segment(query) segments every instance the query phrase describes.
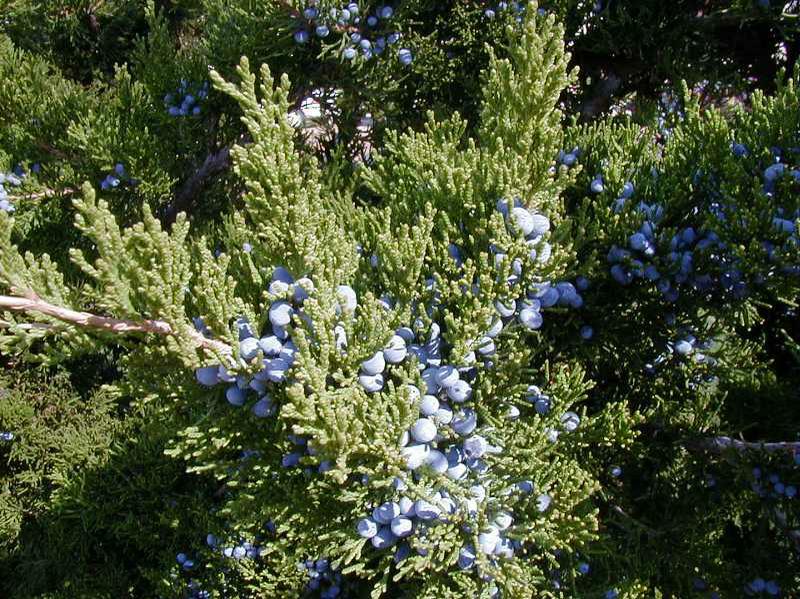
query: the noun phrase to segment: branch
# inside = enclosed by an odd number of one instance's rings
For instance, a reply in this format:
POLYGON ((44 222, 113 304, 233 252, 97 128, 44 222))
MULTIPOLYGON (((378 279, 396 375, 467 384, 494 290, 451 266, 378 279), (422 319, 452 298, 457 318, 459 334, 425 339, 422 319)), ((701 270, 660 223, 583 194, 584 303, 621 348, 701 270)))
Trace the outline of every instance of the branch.
MULTIPOLYGON (((159 320, 149 320, 137 321, 100 316, 59 306, 46 302, 34 294, 30 298, 11 296, 0 296, 0 308, 27 313, 36 312, 79 327, 100 330, 116 334, 139 333, 146 333, 169 336, 174 336, 176 333, 169 323, 159 320)), ((207 338, 193 329, 188 329, 189 335, 199 348, 215 351, 228 355, 232 354, 232 349, 227 345, 219 341, 207 338)))
POLYGON ((12 196, 8 196, 8 200, 12 202, 16 202, 30 200, 37 200, 59 196, 63 196, 72 195, 79 192, 78 190, 71 188, 66 188, 58 190, 48 188, 42 191, 23 195, 12 196))
POLYGON ((53 146, 46 142, 40 142, 36 145, 40 150, 57 158, 66 160, 71 158, 68 154, 61 150, 53 146))
POLYGON ((719 454, 730 448, 740 452, 751 451, 756 451, 777 452, 784 451, 794 453, 800 452, 800 442, 747 442, 738 440, 725 436, 713 437, 689 441, 686 443, 686 447, 692 450, 706 451, 719 454))
POLYGON ((594 87, 594 94, 583 102, 580 109, 582 118, 588 121, 608 109, 615 93, 622 86, 622 80, 614 71, 609 71, 594 87))
POLYGON ((165 209, 163 220, 166 224, 174 223, 178 213, 187 211, 210 178, 227 170, 231 166, 230 146, 226 146, 216 152, 208 155, 202 165, 181 187, 176 193, 174 199, 165 209))

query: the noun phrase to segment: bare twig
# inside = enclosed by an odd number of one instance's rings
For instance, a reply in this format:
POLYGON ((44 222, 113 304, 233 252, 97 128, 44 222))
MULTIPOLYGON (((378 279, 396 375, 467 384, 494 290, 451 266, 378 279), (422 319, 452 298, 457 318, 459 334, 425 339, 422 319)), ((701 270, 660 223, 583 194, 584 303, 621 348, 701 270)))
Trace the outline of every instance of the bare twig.
POLYGON ((792 453, 800 452, 800 442, 747 442, 738 440, 725 436, 717 436, 703 439, 693 440, 686 443, 687 448, 694 450, 708 451, 712 453, 722 453, 726 450, 731 449, 742 452, 749 451, 756 451, 777 452, 784 451, 792 453))
POLYGON ((589 120, 608 109, 611 103, 613 96, 622 84, 622 80, 615 72, 608 72, 596 85, 594 91, 594 95, 584 101, 581 107, 581 115, 585 120, 589 120))
POLYGON ((42 191, 23 195, 9 196, 7 199, 12 202, 27 201, 34 201, 59 196, 64 196, 71 195, 78 193, 78 189, 68 188, 61 189, 57 190, 48 188, 42 191))
POLYGON ((228 145, 221 149, 208 155, 199 169, 178 189, 173 200, 165 209, 163 220, 168 224, 173 223, 180 212, 187 211, 201 191, 206 185, 209 179, 227 170, 231 166, 230 149, 228 145))
MULTIPOLYGON (((0 296, 0 308, 15 311, 27 313, 40 313, 58 320, 84 328, 100 330, 116 334, 139 333, 146 333, 170 336, 176 335, 176 331, 165 321, 148 319, 139 321, 100 316, 52 304, 31 293, 29 297, 5 296, 0 296)), ((233 352, 228 345, 217 340, 209 339, 193 329, 186 327, 189 335, 199 348, 215 351, 229 355, 233 352)))

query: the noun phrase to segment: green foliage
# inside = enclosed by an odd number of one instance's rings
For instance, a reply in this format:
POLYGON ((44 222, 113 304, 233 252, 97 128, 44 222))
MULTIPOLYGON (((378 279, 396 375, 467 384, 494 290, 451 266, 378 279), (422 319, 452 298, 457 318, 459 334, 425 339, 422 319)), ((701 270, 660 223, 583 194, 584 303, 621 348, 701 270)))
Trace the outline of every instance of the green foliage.
POLYGON ((120 414, 118 395, 109 388, 96 387, 86 396, 76 393, 64 371, 41 377, 32 371, 4 376, 0 414, 0 429, 14 431, 14 439, 2 444, 2 491, 0 498, 2 594, 20 597, 57 596, 109 596, 123 591, 151 596, 154 587, 141 577, 149 572, 153 581, 160 578, 164 563, 173 559, 174 547, 181 547, 191 535, 190 528, 208 519, 208 490, 197 477, 187 480, 176 463, 163 460, 164 443, 173 431, 161 415, 162 425, 144 413, 120 414), (137 563, 137 570, 128 568, 131 562, 137 563))
MULTIPOLYGON (((749 3, 604 3, 593 17, 591 2, 569 0, 487 15, 481 2, 400 2, 391 23, 415 58, 406 68, 389 49, 382 58, 344 60, 341 32, 295 44, 303 2, 189 1, 162 3, 11 2, 0 28, 0 96, 0 174, 23 167, 21 186, 6 186, 16 212, 0 211, 0 347, 9 366, 0 403, 0 429, 15 436, 0 443, 0 594, 24 597, 196 596, 200 588, 229 597, 316 596, 298 562, 325 558, 339 574, 345 597, 600 597, 614 587, 622 597, 690 596, 699 580, 723 596, 739 596, 756 576, 777 580, 785 597, 798 592, 798 501, 776 491, 769 474, 798 487, 797 465, 786 451, 718 450, 707 442, 719 434, 756 441, 797 441, 798 327, 798 180, 799 70, 770 82, 781 64, 796 61, 795 16, 749 3), (489 471, 467 483, 421 468, 410 474, 400 438, 420 415, 413 387, 427 388, 416 357, 387 369, 382 390, 369 393, 359 381, 363 362, 382 349, 400 327, 409 327, 421 345, 442 346, 442 360, 468 370, 481 434, 502 451, 486 456, 489 471), (286 383, 267 385, 274 415, 254 417, 255 386, 238 408, 225 387, 200 385, 197 367, 211 367, 237 390, 263 369, 264 347, 248 360, 239 343, 249 325, 256 336, 270 332, 270 307, 308 294, 288 324, 293 362, 286 383), (356 523, 380 504, 402 496, 433 502, 439 490, 466 507, 479 479, 490 499, 453 513, 385 551, 356 534, 356 523), (475 357, 498 309, 545 282, 573 281, 587 278, 580 306, 553 305, 535 332, 509 318, 489 358, 475 357), (655 262, 681 292, 671 300, 643 276, 622 285, 610 271, 609 249, 631 247, 631 235, 645 226, 654 230, 655 262), (514 558, 477 555, 477 568, 461 570, 456 561, 501 510, 513 513, 514 558), (689 229, 718 236, 713 251, 694 250, 693 268, 719 284, 678 281, 671 239, 689 229), (527 242, 499 210, 513 199, 551 222, 549 233, 527 242), (197 114, 169 115, 174 95, 199 90, 206 79, 213 83, 197 114), (733 30, 764 33, 751 48, 729 46, 733 30), (788 172, 767 186, 764 170, 776 162, 776 147, 788 172), (322 104, 319 118, 296 111, 312 92, 322 104), (66 370, 26 370, 21 360, 61 363, 66 370), (247 540, 260 554, 231 560, 230 552, 247 540), (119 163, 126 173, 116 185, 98 185, 119 163), (532 404, 533 384, 549 398, 549 412, 532 404), (343 306, 343 284, 356 290, 357 309, 343 306), (297 277, 294 288, 275 280, 276 266, 297 277), (617 203, 628 181, 636 189, 628 202, 617 203), (581 425, 570 431, 562 418, 570 410, 581 425), (667 83, 682 78, 678 91, 659 97, 667 83), (690 337, 697 340, 686 354, 675 344, 690 337), (178 552, 191 556, 194 567, 175 563, 178 552), (296 467, 283 462, 304 446, 296 467), (771 55, 785 42, 786 61, 771 55), (561 159, 575 147, 575 166, 561 159), (604 190, 589 191, 598 176, 604 190)), ((640 253, 616 261, 635 273, 640 253)), ((455 432, 441 426, 442 444, 458 441, 455 432)), ((341 6, 319 1, 321 12, 341 6)))

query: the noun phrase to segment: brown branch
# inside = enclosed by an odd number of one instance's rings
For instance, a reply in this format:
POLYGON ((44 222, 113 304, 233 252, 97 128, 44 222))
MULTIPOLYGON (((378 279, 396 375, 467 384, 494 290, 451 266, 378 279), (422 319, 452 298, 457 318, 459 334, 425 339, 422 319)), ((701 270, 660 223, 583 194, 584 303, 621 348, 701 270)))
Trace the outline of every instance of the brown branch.
POLYGON ((609 71, 594 87, 592 96, 586 99, 580 107, 581 117, 585 120, 589 120, 607 110, 611 104, 613 96, 621 86, 623 81, 616 73, 609 71))
POLYGON ((164 224, 173 224, 179 212, 180 213, 188 210, 207 183, 209 179, 227 170, 231 166, 230 147, 226 146, 219 150, 208 155, 199 169, 178 189, 172 202, 166 206, 163 217, 164 224))
POLYGON ((778 452, 783 451, 795 453, 800 451, 800 442, 747 442, 738 440, 725 436, 718 436, 708 438, 693 440, 686 443, 686 447, 692 450, 705 451, 720 454, 729 449, 733 449, 740 452, 751 451, 755 451, 778 452))
POLYGON ((23 195, 12 196, 8 196, 8 200, 12 202, 24 201, 28 201, 32 200, 35 201, 51 197, 72 195, 79 192, 77 189, 69 188, 58 190, 48 188, 42 191, 23 195))
POLYGON ((39 142, 37 145, 40 150, 53 156, 57 158, 66 160, 70 159, 70 155, 63 151, 51 145, 46 142, 39 142))
MULTIPOLYGON (((170 336, 175 336, 176 332, 169 323, 159 320, 146 320, 138 321, 100 316, 86 312, 78 311, 46 302, 34 294, 29 297, 0 296, 0 308, 27 313, 33 312, 42 314, 79 327, 104 331, 116 334, 139 333, 145 333, 170 336)), ((187 328, 189 335, 199 348, 215 351, 228 355, 232 354, 232 349, 224 343, 216 340, 209 339, 193 329, 187 328)))

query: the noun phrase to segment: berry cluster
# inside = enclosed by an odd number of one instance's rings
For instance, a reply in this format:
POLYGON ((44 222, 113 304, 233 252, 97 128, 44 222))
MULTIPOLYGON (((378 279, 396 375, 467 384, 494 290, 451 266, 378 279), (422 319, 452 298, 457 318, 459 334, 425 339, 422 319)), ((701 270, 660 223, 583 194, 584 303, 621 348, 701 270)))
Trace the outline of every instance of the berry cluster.
MULTIPOLYGON (((725 251, 726 246, 714 231, 698 232, 691 226, 680 229, 666 243, 666 239, 658 234, 658 224, 663 214, 663 207, 656 204, 651 205, 641 202, 636 208, 646 217, 639 229, 628 237, 628 249, 613 245, 607 256, 607 261, 611 264, 610 274, 617 283, 624 286, 630 285, 636 278, 651 282, 667 301, 673 303, 680 297, 680 286, 686 286, 700 293, 709 293, 717 289, 739 300, 747 295, 748 289, 741 270, 725 251), (702 263, 708 266, 707 271, 700 271, 697 266, 702 263), (665 250, 659 255, 660 248, 665 250)), ((632 184, 626 183, 620 198, 615 202, 615 209, 621 210, 634 191, 632 184)), ((602 181, 596 178, 592 184, 602 192, 602 181)))
POLYGON ((755 467, 752 472, 753 476, 753 480, 750 485, 753 491, 763 498, 769 497, 774 498, 784 497, 788 499, 794 499, 797 495, 798 491, 796 485, 785 484, 777 473, 771 473, 766 476, 762 476, 762 469, 759 467, 755 467))
MULTIPOLYGON (((185 596, 189 599, 211 599, 212 595, 209 591, 202 589, 200 582, 191 577, 186 583, 186 591, 185 596)), ((187 574, 196 569, 197 563, 185 553, 182 552, 177 554, 176 561, 182 571, 187 574)), ((174 573, 173 578, 177 577, 174 573)))
MULTIPOLYGON (((244 406, 248 392, 255 392, 259 398, 252 407, 253 414, 260 418, 271 416, 276 411, 268 391, 270 384, 276 385, 286 382, 288 369, 293 365, 297 349, 290 338, 288 329, 292 316, 296 313, 302 316, 302 304, 314 287, 310 279, 302 278, 296 281, 284 267, 277 267, 273 273, 269 291, 274 300, 269 309, 269 329, 259 338, 248 321, 241 319, 237 322, 239 337, 239 363, 221 364, 199 368, 195 374, 199 383, 208 387, 227 383, 226 398, 233 406, 244 406), (261 355, 261 369, 253 375, 235 374, 236 367, 245 368, 261 355)), ((210 335, 201 319, 195 319, 195 325, 202 334, 210 335)), ((347 286, 354 299, 356 294, 347 286)))
POLYGON ((645 371, 647 374, 654 375, 657 368, 665 364, 674 356, 687 359, 691 358, 696 364, 703 364, 713 367, 717 365, 717 359, 705 353, 712 348, 713 340, 708 340, 700 341, 689 331, 684 330, 679 338, 673 341, 667 343, 667 347, 665 352, 657 356, 652 362, 645 365, 645 371))
MULTIPOLYGON (((495 307, 500 317, 508 322, 515 318, 521 325, 530 330, 539 329, 543 322, 541 310, 556 306, 578 308, 583 306, 584 301, 579 292, 589 288, 589 281, 584 277, 578 277, 575 284, 565 281, 554 284, 548 281, 532 285, 520 297, 497 301, 495 307)), ((550 229, 550 221, 545 215, 532 213, 523 207, 519 199, 514 199, 513 208, 507 200, 502 199, 497 202, 497 209, 503 214, 510 229, 513 234, 522 234, 530 250, 529 259, 542 265, 549 261, 552 250, 551 245, 543 239, 550 229)), ((511 264, 511 274, 506 281, 510 287, 514 287, 523 276, 523 262, 517 258, 511 264)), ((489 249, 493 253, 496 268, 501 268, 507 257, 503 251, 493 246, 489 249)), ((500 320, 491 325, 494 335, 487 333, 492 338, 502 330, 504 321, 500 320)), ((585 339, 591 338, 593 331, 590 326, 582 332, 585 339)))
POLYGON ((5 186, 12 186, 16 187, 21 185, 25 176, 24 172, 20 166, 17 166, 12 173, 0 173, 0 210, 10 213, 15 211, 15 206, 8 199, 8 193, 5 186))
POLYGON ((14 433, 7 431, 0 431, 0 441, 6 442, 10 442, 15 438, 14 433))
POLYGON ((322 558, 316 560, 310 559, 300 562, 297 566, 299 571, 306 571, 309 578, 306 588, 310 591, 315 591, 320 590, 320 599, 334 599, 340 595, 342 579, 341 573, 332 569, 328 559, 322 558))
POLYGON ((563 165, 570 168, 576 165, 581 153, 580 148, 574 147, 571 151, 567 152, 561 150, 557 156, 556 161, 559 165, 563 165))
POLYGON ((256 559, 260 557, 261 553, 261 549, 257 546, 250 542, 241 540, 238 544, 234 545, 221 547, 216 536, 212 534, 208 534, 206 538, 206 543, 212 550, 217 551, 225 558, 238 560, 251 559, 256 559))
POLYGON ((770 580, 766 581, 762 578, 758 577, 745 585, 744 591, 747 595, 752 596, 757 594, 760 595, 765 593, 769 596, 777 597, 780 593, 780 587, 775 580, 770 580))
POLYGON ((762 191, 769 197, 773 197, 776 185, 780 180, 786 176, 791 177, 794 182, 800 182, 800 170, 796 169, 787 169, 787 166, 781 162, 777 162, 765 168, 762 173, 763 184, 762 191))
MULTIPOLYGON (((511 10, 517 22, 520 23, 523 21, 526 7, 524 2, 518 2, 499 2, 493 7, 489 7, 484 10, 484 16, 489 19, 494 19, 498 13, 502 13, 511 10)), ((537 11, 540 15, 545 14, 544 8, 537 11)))
MULTIPOLYGON (((477 544, 466 540, 458 559, 460 568, 470 569, 482 561, 477 559, 475 546, 493 565, 498 558, 511 558, 520 545, 506 534, 514 522, 513 513, 508 506, 515 496, 533 493, 534 483, 527 480, 500 489, 489 476, 490 457, 502 450, 491 442, 491 427, 481 427, 476 410, 465 406, 472 398, 472 383, 477 375, 476 352, 471 352, 459 366, 442 363, 443 340, 439 324, 433 323, 424 335, 420 319, 414 322, 416 333, 408 326, 398 329, 385 348, 362 362, 358 382, 369 393, 383 390, 387 366, 400 364, 410 356, 415 358, 425 386, 424 392, 412 385, 407 387, 409 398, 419 409, 419 417, 400 438, 400 452, 415 483, 416 492, 400 495, 409 488, 407 482, 399 478, 395 480, 396 497, 375 507, 370 517, 362 519, 357 526, 358 533, 377 549, 384 549, 397 545, 395 559, 401 560, 411 552, 411 544, 401 540, 414 534, 424 538, 429 527, 454 519, 470 522, 468 531, 476 530, 478 513, 493 514, 489 524, 476 533, 477 544), (459 491, 418 487, 426 475, 443 476, 458 484, 459 491)), ((245 367, 261 355, 263 368, 252 376, 233 374, 231 367, 215 365, 196 370, 197 380, 204 385, 229 384, 226 396, 231 405, 244 406, 248 390, 255 391, 259 397, 252 409, 257 416, 267 416, 275 410, 267 392, 269 383, 284 383, 296 350, 286 329, 295 313, 302 318, 302 302, 314 288, 311 280, 303 279, 295 282, 286 270, 278 267, 273 274, 269 292, 275 299, 268 310, 272 334, 257 338, 246 321, 239 320, 239 359, 245 367)), ((312 441, 296 435, 288 435, 296 449, 282 457, 282 467, 300 466, 303 456, 317 454, 312 441)), ((495 352, 493 338, 502 330, 502 320, 498 319, 477 344, 477 354, 488 361, 495 352)), ((337 290, 339 300, 338 311, 352 313, 359 303, 353 288, 342 284, 337 290)), ((542 416, 550 411, 550 399, 532 386, 525 398, 542 416)), ((578 427, 580 419, 575 412, 566 412, 561 419, 564 430, 570 433, 578 427)), ((530 237, 526 210, 516 207, 511 218, 530 237)), ((543 296, 570 297, 571 293, 562 285, 537 290, 543 296)), ((553 501, 548 494, 540 494, 535 501, 538 511, 545 512, 553 501)), ((336 344, 342 352, 347 345, 344 328, 337 324, 335 331, 336 344)), ((549 229, 549 221, 541 216, 533 221, 539 223, 540 237, 549 229)), ((232 550, 232 557, 244 556, 249 548, 242 546, 232 550)), ((507 415, 511 420, 520 417, 519 409, 511 405, 507 415)), ((337 596, 338 584, 333 579, 326 596, 337 596)), ((314 565, 313 569, 312 580, 326 580, 314 565)), ((558 437, 558 431, 546 430, 547 437, 554 443, 558 437)), ((317 466, 320 473, 330 469, 330 464, 324 461, 317 466)), ((200 332, 207 332, 199 318, 195 323, 200 332)), ((416 551, 426 551, 420 543, 416 551)))
POLYGON ((187 571, 192 570, 195 566, 195 562, 191 559, 184 553, 177 553, 176 560, 183 570, 187 571))
MULTIPOLYGON (((315 0, 309 0, 306 7, 298 17, 300 22, 293 35, 295 42, 303 45, 310 41, 312 34, 318 38, 326 40, 333 32, 341 37, 341 57, 347 61, 353 61, 360 56, 366 61, 384 53, 389 47, 397 44, 402 36, 398 31, 388 31, 386 25, 394 16, 394 9, 388 5, 380 6, 362 18, 358 3, 350 3, 340 9, 332 8, 327 11, 320 11, 315 0)), ((397 52, 397 58, 405 67, 413 62, 413 53, 407 48, 400 48, 397 52)))
MULTIPOLYGON (((400 438, 401 452, 416 484, 413 493, 404 479, 396 478, 394 486, 397 496, 374 507, 370 515, 360 520, 356 526, 357 533, 379 550, 395 547, 395 561, 401 561, 410 554, 412 547, 421 555, 427 554, 424 541, 432 527, 451 521, 461 521, 468 537, 459 552, 458 564, 461 569, 471 569, 480 563, 476 551, 482 553, 494 566, 497 559, 511 559, 521 545, 509 535, 515 519, 509 505, 516 497, 534 492, 534 483, 526 479, 509 487, 492 479, 490 471, 491 456, 501 453, 502 449, 490 442, 491 428, 480 426, 477 413, 472 408, 464 408, 455 413, 446 402, 462 403, 469 400, 469 384, 459 385, 460 375, 472 367, 428 366, 422 374, 427 389, 425 394, 415 387, 408 386, 410 398, 418 405, 419 417, 400 438), (450 480, 448 491, 442 488, 435 490, 426 484, 429 476, 434 478, 443 476, 450 480), (490 514, 489 524, 478 529, 478 513, 490 514), (419 543, 410 543, 411 538, 419 539, 419 543)), ((541 513, 549 509, 552 499, 548 494, 540 494, 536 499, 536 507, 541 513)), ((568 418, 570 424, 565 424, 565 430, 574 430, 576 424, 568 418)), ((519 418, 519 410, 508 413, 509 418, 519 418)), ((482 577, 489 578, 490 574, 483 572, 482 577)))
POLYGON ((134 186, 138 184, 138 180, 128 176, 122 163, 117 163, 114 168, 113 172, 108 174, 101 182, 100 185, 101 189, 106 191, 115 189, 122 185, 129 185, 134 186))
MULTIPOLYGON (((395 496, 373 508, 370 515, 360 520, 356 526, 357 533, 379 550, 395 547, 395 561, 401 561, 409 555, 413 546, 420 555, 426 555, 424 539, 429 535, 430 528, 449 521, 463 521, 470 536, 459 551, 458 566, 466 570, 480 563, 476 551, 484 555, 493 566, 499 558, 510 559, 521 546, 508 535, 514 519, 510 504, 516 495, 531 493, 535 489, 532 481, 524 480, 509 488, 492 480, 490 472, 491 456, 501 453, 502 448, 493 444, 491 428, 481 426, 477 412, 469 407, 453 408, 452 404, 467 405, 472 398, 472 383, 477 375, 474 351, 460 365, 442 364, 442 341, 440 327, 433 322, 428 335, 416 334, 409 328, 398 329, 386 348, 363 362, 359 381, 368 392, 382 389, 386 364, 398 364, 411 354, 416 357, 425 387, 424 391, 412 385, 407 386, 409 398, 419 409, 418 417, 400 439, 400 451, 415 483, 415 491, 409 490, 408 481, 397 477, 394 482, 395 496), (432 487, 424 483, 428 476, 450 479, 449 489, 432 487), (479 513, 491 514, 490 523, 478 531, 477 517, 479 513)), ((550 399, 536 387, 530 387, 525 399, 534 405, 538 413, 545 414, 550 411, 550 399)), ((562 415, 562 425, 568 433, 577 429, 580 419, 573 411, 562 415)), ((478 353, 486 359, 495 352, 492 338, 487 335, 488 343, 479 345, 478 353)), ((548 509, 552 500, 546 493, 536 497, 536 508, 542 513, 548 509)), ((513 420, 520 416, 519 408, 511 405, 506 416, 513 420)), ((549 429, 546 433, 554 443, 559 433, 549 429)), ((483 578, 491 576, 482 571, 483 578)))
MULTIPOLYGON (((509 11, 512 15, 516 23, 523 23, 525 13, 528 7, 525 2, 515 2, 499 2, 493 7, 489 7, 484 10, 484 16, 489 19, 493 19, 499 14, 509 11)), ((536 13, 540 16, 547 15, 547 11, 543 8, 538 8, 536 13)))
MULTIPOLYGON (((301 465, 301 461, 303 457, 317 455, 317 451, 313 443, 313 441, 297 435, 290 434, 286 436, 295 447, 293 451, 287 454, 282 457, 281 466, 285 468, 297 467, 301 465)), ((316 468, 317 472, 323 473, 331 469, 331 463, 328 461, 321 461, 316 468)), ((305 472, 310 475, 312 472, 312 467, 306 467, 305 472)))
POLYGON ((177 91, 173 93, 169 93, 164 96, 164 105, 169 115, 175 117, 192 115, 197 117, 201 112, 201 103, 206 99, 209 89, 209 85, 208 81, 203 82, 202 85, 194 85, 193 89, 185 79, 181 79, 180 86, 177 91))

